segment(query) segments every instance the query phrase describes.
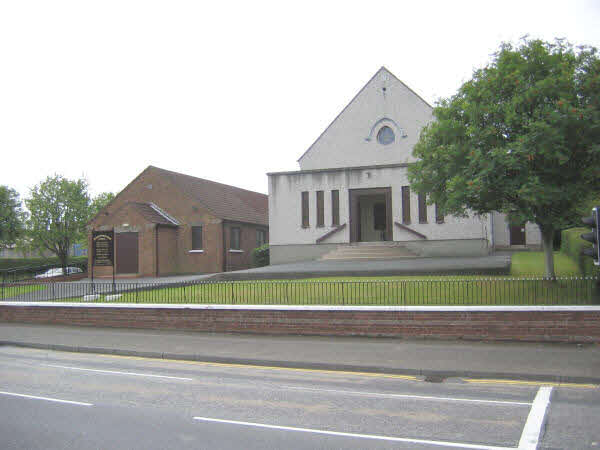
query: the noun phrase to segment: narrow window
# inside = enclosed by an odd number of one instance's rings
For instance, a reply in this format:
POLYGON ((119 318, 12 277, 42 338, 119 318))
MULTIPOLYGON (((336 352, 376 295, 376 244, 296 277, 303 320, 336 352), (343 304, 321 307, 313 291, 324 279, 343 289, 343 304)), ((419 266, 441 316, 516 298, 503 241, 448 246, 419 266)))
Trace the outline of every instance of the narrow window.
POLYGON ((302 192, 301 194, 301 198, 302 220, 302 227, 307 229, 310 225, 309 224, 309 197, 308 192, 302 192))
POLYGON ((422 193, 418 193, 418 201, 419 219, 419 223, 423 224, 428 222, 427 221, 427 213, 426 194, 422 193))
POLYGON ((411 224, 410 203, 410 186, 402 186, 402 219, 404 224, 411 224))
POLYGON ((240 228, 236 227, 232 227, 230 230, 230 249, 236 250, 240 250, 240 228))
POLYGON ((317 211, 317 227, 323 227, 324 225, 324 191, 317 191, 316 193, 317 211))
POLYGON ((339 226, 340 224, 339 211, 339 190, 332 190, 331 193, 332 215, 332 226, 339 226))
POLYGON ((202 250, 203 248, 203 227, 201 226, 192 226, 192 250, 202 250))
POLYGON ((444 217, 441 213, 437 204, 436 202, 435 207, 435 209, 436 223, 440 224, 444 223, 444 217))
POLYGON ((260 247, 266 244, 266 231, 261 229, 260 229, 258 230, 257 231, 257 247, 260 247))

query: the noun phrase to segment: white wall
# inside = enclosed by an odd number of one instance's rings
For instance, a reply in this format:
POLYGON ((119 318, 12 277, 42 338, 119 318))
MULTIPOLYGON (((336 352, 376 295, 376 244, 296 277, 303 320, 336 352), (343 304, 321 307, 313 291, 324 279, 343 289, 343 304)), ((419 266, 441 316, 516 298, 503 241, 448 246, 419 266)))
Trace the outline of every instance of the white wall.
MULTIPOLYGON (((499 247, 506 247, 510 246, 510 239, 509 224, 505 213, 493 212, 494 228, 494 246, 499 247)), ((525 228, 526 240, 526 246, 541 246, 542 242, 541 237, 541 233, 538 226, 535 223, 527 222, 525 228)))
MULTIPOLYGON (((331 189, 339 189, 340 217, 340 224, 347 223, 346 228, 326 239, 323 243, 347 243, 350 239, 349 214, 349 189, 392 187, 392 209, 393 221, 402 223, 401 187, 408 185, 406 167, 361 169, 320 172, 295 172, 269 175, 269 206, 270 244, 275 245, 298 244, 314 244, 317 239, 333 229, 331 213, 331 189), (324 190, 325 227, 316 228, 316 190, 324 190), (310 228, 301 228, 301 191, 309 191, 310 228)), ((428 240, 449 239, 487 239, 490 231, 488 218, 471 217, 467 218, 446 217, 443 224, 435 223, 435 205, 428 206, 428 224, 418 224, 418 203, 416 193, 411 192, 411 222, 410 228, 427 236, 428 240)), ((393 230, 393 241, 411 241, 422 239, 394 225, 393 230)))
POLYGON ((431 107, 386 69, 382 67, 367 84, 300 159, 299 163, 302 170, 400 163, 414 161, 411 150, 418 140, 421 129, 433 119, 431 107), (395 134, 395 143, 387 145, 378 144, 377 132, 384 124, 393 129, 395 134))

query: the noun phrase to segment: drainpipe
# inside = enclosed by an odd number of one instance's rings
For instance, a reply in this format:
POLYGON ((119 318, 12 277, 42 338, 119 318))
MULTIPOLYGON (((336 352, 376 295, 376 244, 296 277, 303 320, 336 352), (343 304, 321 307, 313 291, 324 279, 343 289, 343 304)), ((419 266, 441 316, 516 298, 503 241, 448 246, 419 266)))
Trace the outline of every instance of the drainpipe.
POLYGON ((155 261, 156 273, 156 277, 159 277, 159 236, 158 229, 159 231, 159 226, 157 223, 155 226, 155 261))
POLYGON ((227 267, 226 260, 227 254, 226 245, 225 226, 225 222, 226 221, 222 220, 222 247, 223 257, 222 268, 222 272, 226 272, 227 267))

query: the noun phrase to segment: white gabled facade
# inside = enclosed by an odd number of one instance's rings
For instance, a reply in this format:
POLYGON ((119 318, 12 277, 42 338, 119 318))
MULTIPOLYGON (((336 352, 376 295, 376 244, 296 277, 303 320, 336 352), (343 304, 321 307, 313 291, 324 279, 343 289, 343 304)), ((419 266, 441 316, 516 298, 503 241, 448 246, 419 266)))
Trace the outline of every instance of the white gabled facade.
MULTIPOLYGON (((436 221, 435 205, 424 206, 415 192, 410 191, 406 167, 415 160, 412 153, 422 128, 433 120, 432 107, 386 69, 382 67, 322 134, 299 159, 300 171, 269 173, 269 215, 271 258, 273 264, 317 258, 337 247, 358 242, 391 241, 389 245, 402 245, 415 254, 423 256, 476 255, 487 254, 495 247, 509 246, 508 227, 503 215, 497 214, 464 218, 448 217, 436 221), (332 191, 337 191, 339 223, 334 223, 335 209, 332 191), (308 198, 308 208, 302 206, 303 192, 308 198), (324 222, 319 225, 317 216, 320 211, 324 222), (317 203, 319 194, 322 199, 322 209, 317 203)), ((527 226, 527 244, 540 245, 539 231, 527 226)))
POLYGON ((301 170, 379 165, 387 164, 406 163, 413 161, 412 150, 419 137, 420 130, 433 119, 431 106, 388 71, 383 66, 371 79, 340 114, 302 156, 298 160, 301 170), (384 125, 394 130, 395 138, 393 143, 386 145, 378 144, 377 134, 384 125))

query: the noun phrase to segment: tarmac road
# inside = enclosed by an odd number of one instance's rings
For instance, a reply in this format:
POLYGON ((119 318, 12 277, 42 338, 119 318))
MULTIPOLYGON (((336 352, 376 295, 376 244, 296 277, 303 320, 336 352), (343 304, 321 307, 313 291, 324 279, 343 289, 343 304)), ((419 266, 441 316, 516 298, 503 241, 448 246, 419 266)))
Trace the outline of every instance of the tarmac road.
POLYGON ((558 386, 527 382, 470 382, 460 379, 449 379, 442 383, 432 383, 408 376, 176 361, 58 352, 0 346, 0 449, 111 448, 145 449, 184 448, 310 449, 321 448, 470 448, 489 449, 512 448, 580 449, 600 447, 600 431, 597 426, 600 409, 600 389, 590 385, 558 386))

